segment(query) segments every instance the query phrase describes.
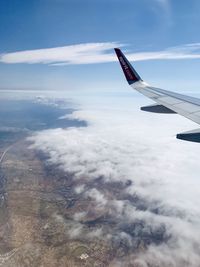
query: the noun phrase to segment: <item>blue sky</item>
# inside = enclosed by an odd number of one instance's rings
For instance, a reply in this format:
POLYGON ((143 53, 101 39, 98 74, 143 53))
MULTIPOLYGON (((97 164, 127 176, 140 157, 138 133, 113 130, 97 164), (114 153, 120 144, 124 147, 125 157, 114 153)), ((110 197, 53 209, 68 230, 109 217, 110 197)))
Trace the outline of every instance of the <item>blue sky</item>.
MULTIPOLYGON (((104 48, 113 43, 120 46, 129 54, 131 59, 137 58, 134 53, 144 53, 142 61, 138 60, 134 64, 142 77, 153 84, 172 90, 197 91, 200 80, 199 76, 200 62, 199 28, 200 20, 199 14, 200 10, 200 2, 196 0, 187 1, 173 0, 83 0, 35 0, 31 1, 21 0, 1 0, 0 5, 0 34, 1 38, 0 49, 0 88, 39 89, 79 89, 88 88, 121 89, 125 85, 119 65, 115 62, 106 60, 101 63, 97 60, 93 63, 72 62, 66 65, 59 59, 49 63, 42 58, 33 62, 23 60, 23 54, 17 55, 17 62, 12 54, 10 61, 3 56, 13 52, 30 50, 28 57, 33 55, 32 50, 43 49, 39 55, 43 58, 48 48, 59 48, 55 51, 55 58, 60 52, 60 47, 74 46, 78 45, 102 43, 104 48), (146 52, 159 52, 168 50, 172 51, 177 47, 173 53, 172 59, 166 60, 162 58, 158 59, 146 60, 146 52), (186 44, 196 44, 195 49, 183 52, 190 55, 196 54, 198 58, 177 59, 173 58, 186 44), (55 66, 57 62, 62 64, 55 66)), ((110 49, 101 51, 101 54, 113 54, 112 45, 110 49)), ((67 50, 62 53, 65 58, 67 50)), ((90 53, 90 47, 86 55, 90 53)))
MULTIPOLYGON (((99 236, 89 229, 99 243, 108 246, 116 240, 118 244, 123 243, 127 248, 128 254, 117 258, 117 264, 112 262, 110 266, 128 266, 132 265, 149 266, 184 266, 199 267, 200 257, 200 207, 199 147, 196 143, 186 142, 176 139, 176 134, 197 128, 195 123, 177 115, 164 115, 140 111, 141 106, 152 104, 152 101, 131 90, 126 82, 113 50, 118 45, 133 63, 142 78, 155 86, 184 93, 199 93, 200 85, 200 0, 0 0, 0 89, 24 89, 28 91, 1 91, 0 97, 22 99, 43 96, 37 100, 52 103, 51 97, 67 98, 75 110, 64 118, 87 121, 87 127, 71 127, 64 129, 59 128, 38 132, 29 139, 35 148, 49 156, 48 164, 53 164, 75 177, 73 190, 84 204, 80 204, 78 213, 71 212, 70 225, 63 224, 68 240, 73 233, 77 233, 78 239, 90 243, 92 234, 88 240, 87 231, 83 222, 87 221, 87 217, 83 217, 79 223, 76 215, 99 214, 107 219, 108 213, 116 222, 115 228, 98 224, 99 236), (156 245, 150 242, 141 253, 133 254, 140 236, 142 240, 150 233, 148 242, 158 230, 159 241, 155 235, 156 245), (130 236, 125 231, 124 222, 131 225, 140 222, 143 227, 134 229, 130 236), (114 182, 120 185, 120 195, 114 191, 108 192, 114 182), (85 206, 88 196, 92 202, 85 206), (129 201, 137 197, 136 203, 129 201), (99 186, 97 177, 101 177, 99 186)), ((52 217, 56 225, 67 221, 59 210, 52 217)))

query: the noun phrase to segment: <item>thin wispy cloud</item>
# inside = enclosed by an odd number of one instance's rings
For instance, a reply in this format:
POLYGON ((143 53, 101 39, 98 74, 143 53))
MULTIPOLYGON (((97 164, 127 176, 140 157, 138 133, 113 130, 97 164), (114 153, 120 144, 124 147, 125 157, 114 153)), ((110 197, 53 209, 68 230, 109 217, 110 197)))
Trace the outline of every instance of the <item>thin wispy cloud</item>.
POLYGON ((170 5, 169 0, 156 0, 157 3, 160 4, 165 11, 168 12, 169 10, 170 5))
POLYGON ((36 63, 51 64, 57 64, 61 63, 68 64, 82 64, 101 63, 106 62, 113 61, 113 56, 110 52, 106 53, 117 46, 122 46, 121 44, 114 42, 108 42, 106 43, 89 43, 72 45, 60 47, 39 49, 35 50, 29 50, 3 54, 0 58, 0 61, 6 63, 27 63, 32 64, 36 63))
MULTIPOLYGON (((0 62, 10 64, 18 63, 33 64, 39 64, 60 65, 58 66, 66 65, 93 64, 113 62, 117 60, 112 48, 119 47, 124 47, 125 51, 125 45, 117 42, 106 42, 104 43, 89 43, 72 45, 60 47, 21 51, 1 54, 0 57, 0 62)), ((166 60, 192 59, 196 59, 200 58, 200 43, 192 43, 168 48, 158 51, 143 51, 135 53, 127 53, 128 58, 135 61, 154 60, 166 60)))
POLYGON ((159 9, 158 15, 160 16, 162 13, 162 17, 169 26, 172 22, 172 15, 170 1, 168 0, 155 0, 155 1, 160 8, 161 8, 162 12, 161 14, 159 9))

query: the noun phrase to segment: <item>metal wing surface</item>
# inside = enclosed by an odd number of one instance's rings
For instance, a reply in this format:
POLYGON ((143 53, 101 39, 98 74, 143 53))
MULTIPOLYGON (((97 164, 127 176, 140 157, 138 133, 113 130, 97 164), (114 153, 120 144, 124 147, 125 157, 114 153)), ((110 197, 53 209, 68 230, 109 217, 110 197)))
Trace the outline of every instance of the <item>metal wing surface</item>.
MULTIPOLYGON (((200 99, 184 95, 170 91, 158 88, 152 87, 142 80, 138 74, 130 63, 121 51, 120 49, 116 48, 115 51, 119 60, 121 66, 127 81, 131 87, 154 101, 156 104, 140 108, 141 110, 158 113, 176 113, 185 117, 199 124, 200 124, 200 99)), ((177 138, 196 142, 200 142, 200 129, 180 134, 177 135, 177 138)))

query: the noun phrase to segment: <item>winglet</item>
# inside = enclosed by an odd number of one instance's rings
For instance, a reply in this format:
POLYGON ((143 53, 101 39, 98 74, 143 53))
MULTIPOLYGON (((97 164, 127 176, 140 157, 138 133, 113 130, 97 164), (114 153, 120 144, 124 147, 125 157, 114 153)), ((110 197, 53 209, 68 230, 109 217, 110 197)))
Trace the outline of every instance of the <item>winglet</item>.
POLYGON ((130 84, 132 84, 138 81, 142 81, 142 80, 138 74, 130 63, 122 52, 119 48, 115 48, 114 50, 115 50, 117 56, 127 81, 130 84))

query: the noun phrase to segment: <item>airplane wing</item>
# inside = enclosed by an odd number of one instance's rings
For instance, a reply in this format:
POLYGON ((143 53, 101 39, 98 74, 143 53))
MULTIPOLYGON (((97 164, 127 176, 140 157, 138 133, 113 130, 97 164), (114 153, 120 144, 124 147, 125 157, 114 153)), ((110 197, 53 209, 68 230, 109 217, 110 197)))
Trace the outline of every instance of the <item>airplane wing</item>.
MULTIPOLYGON (((166 114, 176 113, 181 115, 199 124, 200 124, 200 99, 169 91, 158 88, 152 87, 142 80, 138 74, 122 52, 119 48, 115 48, 116 54, 127 81, 131 87, 156 102, 156 104, 144 107, 141 107, 141 110, 150 112, 161 113, 168 113, 166 114)), ((176 136, 179 139, 196 142, 200 142, 200 128, 192 131, 181 133, 176 136)))

